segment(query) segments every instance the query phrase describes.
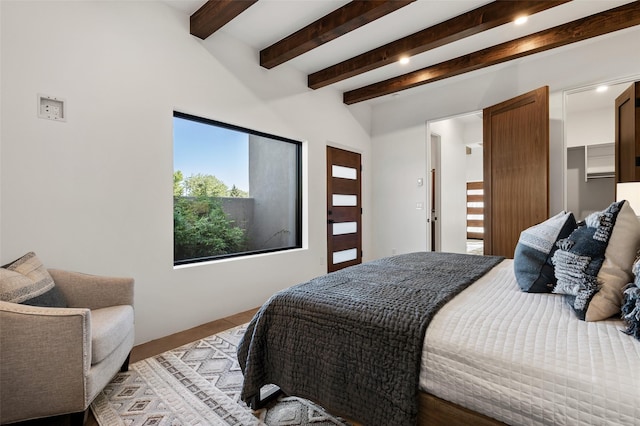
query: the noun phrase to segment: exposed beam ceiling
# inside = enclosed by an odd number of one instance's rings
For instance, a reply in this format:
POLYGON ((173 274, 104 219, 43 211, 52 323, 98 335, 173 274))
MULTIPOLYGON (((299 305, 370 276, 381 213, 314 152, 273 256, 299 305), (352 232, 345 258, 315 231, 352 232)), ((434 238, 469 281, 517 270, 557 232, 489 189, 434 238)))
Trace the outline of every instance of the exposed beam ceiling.
POLYGON ((308 75, 308 86, 314 90, 398 61, 403 56, 412 56, 499 26, 515 20, 518 16, 526 16, 566 3, 571 0, 549 1, 522 1, 500 0, 485 5, 390 43, 308 75))
POLYGON ((404 90, 501 63, 602 35, 634 26, 640 25, 640 0, 631 3, 526 36, 449 60, 399 76, 353 90, 348 91, 343 94, 343 99, 346 104, 353 104, 404 90))
POLYGON ((270 69, 328 42, 411 3, 416 0, 354 0, 268 47, 260 51, 260 66, 270 69))
POLYGON ((190 16, 190 32, 191 34, 204 40, 205 39, 237 16, 259 0, 209 0, 194 13, 190 16))

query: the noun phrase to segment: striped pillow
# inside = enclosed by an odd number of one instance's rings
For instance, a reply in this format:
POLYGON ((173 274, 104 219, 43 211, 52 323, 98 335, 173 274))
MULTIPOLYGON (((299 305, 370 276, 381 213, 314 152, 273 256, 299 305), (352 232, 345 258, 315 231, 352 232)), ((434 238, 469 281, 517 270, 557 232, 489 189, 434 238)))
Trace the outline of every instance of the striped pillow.
POLYGON ((579 318, 588 321, 603 320, 620 313, 624 288, 632 279, 631 268, 637 252, 640 248, 640 222, 627 201, 613 202, 607 209, 589 215, 585 220, 585 225, 578 228, 567 238, 558 242, 559 248, 552 257, 558 283, 552 292, 567 295, 567 300, 579 318))
POLYGON ((0 269, 0 300, 15 303, 19 303, 40 306, 65 307, 67 306, 63 296, 55 287, 54 281, 44 266, 34 252, 29 252, 20 258, 1 268, 0 269))

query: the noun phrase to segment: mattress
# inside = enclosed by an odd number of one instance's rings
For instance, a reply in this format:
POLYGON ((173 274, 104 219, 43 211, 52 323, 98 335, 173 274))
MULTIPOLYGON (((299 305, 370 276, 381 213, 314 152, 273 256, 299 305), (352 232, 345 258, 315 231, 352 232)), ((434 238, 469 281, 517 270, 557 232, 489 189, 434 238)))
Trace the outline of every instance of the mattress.
POLYGON ((477 282, 462 292, 440 310, 432 320, 425 335, 420 377, 420 389, 438 397, 512 425, 640 425, 640 342, 622 332, 625 323, 617 319, 595 322, 579 321, 562 295, 525 293, 520 291, 514 277, 512 260, 505 260, 477 282))

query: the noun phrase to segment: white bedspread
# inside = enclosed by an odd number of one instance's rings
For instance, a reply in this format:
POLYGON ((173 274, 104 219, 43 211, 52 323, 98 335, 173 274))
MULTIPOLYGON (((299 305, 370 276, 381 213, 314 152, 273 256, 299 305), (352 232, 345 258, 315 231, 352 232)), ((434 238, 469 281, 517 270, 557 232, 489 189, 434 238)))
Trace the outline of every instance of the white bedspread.
POLYGON ((524 293, 520 291, 514 277, 512 260, 505 260, 480 280, 457 296, 434 317, 426 332, 420 383, 421 390, 512 425, 640 425, 640 342, 621 332, 625 323, 616 319, 597 322, 579 321, 561 295, 524 293))

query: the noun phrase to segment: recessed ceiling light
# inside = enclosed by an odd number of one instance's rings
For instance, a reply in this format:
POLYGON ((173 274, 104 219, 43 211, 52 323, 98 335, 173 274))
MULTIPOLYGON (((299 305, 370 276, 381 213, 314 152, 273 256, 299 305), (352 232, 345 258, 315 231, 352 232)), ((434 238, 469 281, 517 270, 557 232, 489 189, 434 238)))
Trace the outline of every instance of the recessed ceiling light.
POLYGON ((528 18, 527 16, 521 16, 517 18, 516 18, 514 22, 517 25, 521 25, 527 22, 528 18))
POLYGON ((405 56, 401 57, 400 56, 399 62, 400 64, 405 65, 409 63, 410 61, 409 57, 405 56))
POLYGON ((606 92, 608 90, 608 86, 604 85, 602 86, 598 86, 596 89, 597 92, 599 93, 606 92))

